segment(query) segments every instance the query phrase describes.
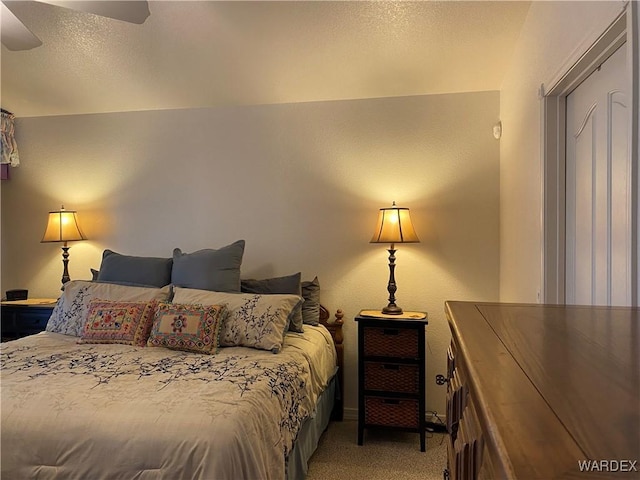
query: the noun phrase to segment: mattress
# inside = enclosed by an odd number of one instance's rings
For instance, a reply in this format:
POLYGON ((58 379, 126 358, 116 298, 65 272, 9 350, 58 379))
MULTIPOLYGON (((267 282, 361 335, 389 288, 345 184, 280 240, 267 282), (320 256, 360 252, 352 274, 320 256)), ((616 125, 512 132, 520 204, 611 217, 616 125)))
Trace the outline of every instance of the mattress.
POLYGON ((202 355, 159 348, 106 344, 76 344, 76 337, 47 332, 2 344, 0 353, 1 425, 2 433, 1 478, 198 478, 202 479, 285 478, 285 459, 291 450, 302 423, 315 412, 317 399, 336 372, 335 348, 329 332, 322 326, 304 326, 305 333, 287 333, 282 351, 278 354, 244 347, 222 347, 216 355, 202 355))

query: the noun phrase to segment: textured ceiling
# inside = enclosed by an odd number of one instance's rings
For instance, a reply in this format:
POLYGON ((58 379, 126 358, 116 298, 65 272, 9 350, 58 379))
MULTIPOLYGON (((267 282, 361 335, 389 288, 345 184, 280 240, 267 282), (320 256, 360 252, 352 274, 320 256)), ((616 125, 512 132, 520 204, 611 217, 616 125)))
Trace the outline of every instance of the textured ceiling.
POLYGON ((375 2, 284 2, 150 1, 151 15, 142 26, 35 2, 23 2, 12 9, 44 45, 33 50, 13 52, 1 47, 1 106, 19 117, 140 110, 302 102, 494 90, 499 89, 530 2, 475 1, 375 2))

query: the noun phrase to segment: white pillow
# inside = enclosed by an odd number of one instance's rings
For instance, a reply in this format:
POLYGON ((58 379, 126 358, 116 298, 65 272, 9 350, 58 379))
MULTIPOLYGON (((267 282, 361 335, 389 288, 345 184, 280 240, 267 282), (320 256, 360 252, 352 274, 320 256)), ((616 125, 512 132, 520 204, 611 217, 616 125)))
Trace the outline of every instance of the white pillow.
POLYGON ((296 295, 274 294, 263 295, 255 294, 215 292, 202 290, 175 287, 172 303, 212 305, 227 304, 228 316, 223 320, 219 337, 219 346, 242 346, 271 351, 276 354, 281 350, 288 324, 288 319, 292 310, 303 301, 301 297, 296 295))
POLYGON ((156 300, 160 302, 167 302, 171 289, 170 285, 160 288, 154 288, 126 286, 116 284, 95 282, 79 280, 74 280, 65 284, 63 293, 57 303, 47 324, 46 331, 81 337, 89 309, 90 302, 95 299, 128 302, 136 302, 156 300))

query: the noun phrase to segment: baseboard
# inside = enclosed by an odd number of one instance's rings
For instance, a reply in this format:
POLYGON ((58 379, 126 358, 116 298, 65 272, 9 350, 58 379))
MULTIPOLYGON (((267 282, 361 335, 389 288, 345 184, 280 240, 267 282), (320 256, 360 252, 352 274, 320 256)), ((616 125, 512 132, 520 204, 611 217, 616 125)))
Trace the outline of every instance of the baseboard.
POLYGON ((344 420, 348 420, 357 421, 358 419, 358 409, 356 408, 344 408, 343 414, 343 418, 344 420))
MULTIPOLYGON (((446 433, 446 416, 437 414, 437 413, 430 411, 426 413, 426 425, 428 430, 437 433, 446 433)), ((358 420, 358 408, 346 408, 345 406, 343 413, 343 420, 356 421, 358 420)))

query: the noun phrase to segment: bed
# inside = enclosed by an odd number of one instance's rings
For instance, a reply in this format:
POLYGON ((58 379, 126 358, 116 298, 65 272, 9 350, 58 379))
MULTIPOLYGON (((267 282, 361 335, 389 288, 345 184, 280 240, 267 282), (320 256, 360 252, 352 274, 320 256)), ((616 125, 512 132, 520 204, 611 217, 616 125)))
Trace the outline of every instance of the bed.
POLYGON ((300 333, 291 329, 292 318, 302 300, 300 295, 221 292, 185 287, 157 287, 95 281, 72 281, 66 285, 44 333, 1 344, 1 478, 109 478, 288 479, 304 478, 308 461, 331 417, 341 419, 342 315, 339 311, 332 322, 326 309, 318 304, 315 324, 304 323, 300 333), (287 323, 280 342, 263 334, 270 321, 279 331, 283 315, 287 323))

